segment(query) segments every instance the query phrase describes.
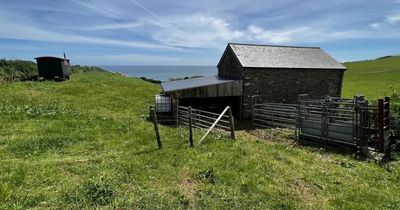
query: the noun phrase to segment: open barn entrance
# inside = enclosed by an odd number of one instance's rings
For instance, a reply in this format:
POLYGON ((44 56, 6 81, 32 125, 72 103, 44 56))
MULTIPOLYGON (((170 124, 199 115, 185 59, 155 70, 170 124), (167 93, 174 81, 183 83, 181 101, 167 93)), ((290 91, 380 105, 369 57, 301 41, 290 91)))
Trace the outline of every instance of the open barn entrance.
POLYGON ((182 106, 186 106, 186 107, 190 106, 193 108, 212 112, 216 113, 220 113, 227 107, 225 106, 230 106, 232 110, 233 114, 236 119, 239 119, 240 115, 240 107, 241 97, 237 96, 230 96, 228 97, 218 97, 196 98, 183 98, 179 99, 179 105, 182 106))

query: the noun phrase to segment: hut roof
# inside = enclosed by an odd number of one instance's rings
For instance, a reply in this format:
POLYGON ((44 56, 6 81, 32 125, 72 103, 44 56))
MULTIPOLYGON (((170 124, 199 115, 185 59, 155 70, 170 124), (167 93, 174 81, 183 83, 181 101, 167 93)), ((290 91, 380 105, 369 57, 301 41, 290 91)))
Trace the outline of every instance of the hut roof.
POLYGON ((191 79, 180 80, 167 82, 160 83, 164 93, 174 91, 193 88, 201 87, 205 86, 216 85, 225 83, 234 82, 235 80, 223 78, 217 75, 213 75, 215 76, 200 77, 191 79))
POLYGON ((37 60, 40 59, 47 59, 62 60, 68 60, 70 59, 57 57, 51 56, 42 56, 34 58, 37 60))
MULTIPOLYGON (((347 68, 334 59, 320 48, 318 47, 305 47, 287 46, 265 45, 258 45, 244 44, 230 43, 227 48, 231 48, 238 60, 244 68, 287 68, 310 69, 345 69, 347 68)), ((220 59, 222 60, 224 56, 220 59)))

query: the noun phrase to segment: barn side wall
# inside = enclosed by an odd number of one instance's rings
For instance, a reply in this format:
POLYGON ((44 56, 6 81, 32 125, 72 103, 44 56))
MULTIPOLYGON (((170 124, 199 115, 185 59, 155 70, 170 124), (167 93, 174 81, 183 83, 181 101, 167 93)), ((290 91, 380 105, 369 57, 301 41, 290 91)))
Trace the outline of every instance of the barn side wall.
POLYGON ((251 96, 256 95, 260 96, 257 100, 261 102, 290 103, 296 103, 298 99, 298 95, 306 93, 310 95, 311 98, 319 98, 326 95, 335 96, 340 96, 342 83, 342 74, 343 70, 331 70, 323 69, 319 70, 313 69, 271 69, 247 68, 243 72, 243 106, 242 108, 243 118, 247 119, 251 117, 251 96))
POLYGON ((219 97, 240 96, 242 95, 242 81, 240 80, 236 80, 236 81, 225 83, 214 85, 210 85, 201 87, 178 90, 166 93, 176 99, 189 98, 198 98, 219 97))
POLYGON ((226 49, 222 58, 218 65, 218 75, 222 77, 225 77, 237 79, 241 79, 241 73, 243 69, 241 65, 238 60, 234 54, 232 49, 228 46, 226 49))

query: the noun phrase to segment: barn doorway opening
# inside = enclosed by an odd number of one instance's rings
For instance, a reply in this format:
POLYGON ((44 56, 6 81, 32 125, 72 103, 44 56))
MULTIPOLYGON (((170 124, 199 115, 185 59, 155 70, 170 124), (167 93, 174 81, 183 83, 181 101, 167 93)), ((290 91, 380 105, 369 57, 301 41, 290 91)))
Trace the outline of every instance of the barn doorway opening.
POLYGON ((227 107, 225 106, 230 106, 233 114, 236 119, 240 119, 240 107, 241 97, 239 96, 232 96, 228 97, 218 97, 196 98, 187 98, 179 99, 179 105, 182 106, 190 106, 193 108, 216 113, 220 113, 227 107))

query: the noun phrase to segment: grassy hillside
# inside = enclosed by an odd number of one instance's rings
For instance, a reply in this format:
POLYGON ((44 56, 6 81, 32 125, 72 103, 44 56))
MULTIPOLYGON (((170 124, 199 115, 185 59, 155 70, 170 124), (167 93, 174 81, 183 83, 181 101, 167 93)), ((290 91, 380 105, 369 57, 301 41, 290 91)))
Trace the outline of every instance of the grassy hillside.
POLYGON ((392 95, 393 90, 400 91, 400 56, 394 56, 392 57, 386 57, 379 59, 366 61, 350 62, 344 64, 348 69, 345 73, 343 88, 343 97, 352 97, 356 94, 360 93, 364 94, 367 98, 375 98, 392 95))
MULTIPOLYGON (((11 84, 0 84, 0 209, 55 208, 79 209, 96 207, 138 209, 323 209, 400 209, 400 166, 397 161, 381 166, 374 162, 358 161, 350 156, 335 154, 312 148, 293 147, 272 141, 259 140, 244 132, 239 132, 237 141, 226 140, 223 136, 212 135, 205 145, 188 148, 186 130, 161 126, 161 135, 164 145, 164 150, 157 150, 152 124, 146 120, 147 106, 153 102, 153 97, 159 90, 158 86, 140 80, 103 72, 73 74, 70 81, 62 82, 18 82, 11 84)), ((199 140, 201 133, 195 132, 195 140, 199 140)))

